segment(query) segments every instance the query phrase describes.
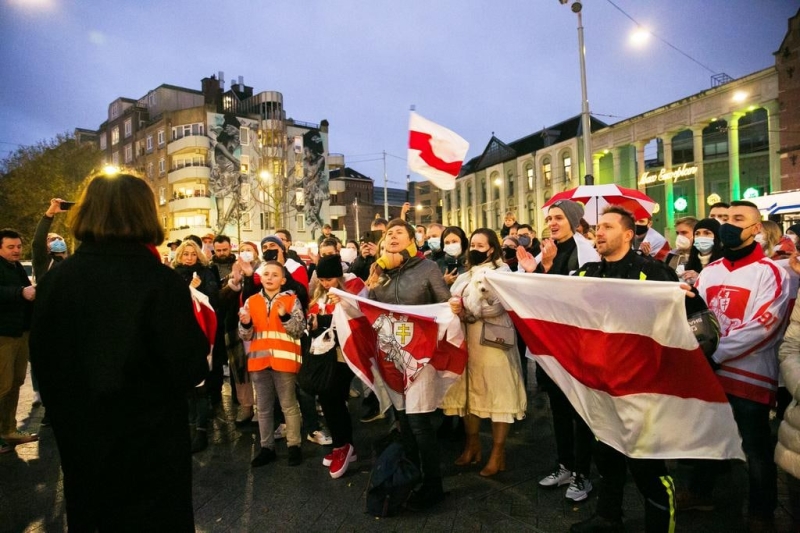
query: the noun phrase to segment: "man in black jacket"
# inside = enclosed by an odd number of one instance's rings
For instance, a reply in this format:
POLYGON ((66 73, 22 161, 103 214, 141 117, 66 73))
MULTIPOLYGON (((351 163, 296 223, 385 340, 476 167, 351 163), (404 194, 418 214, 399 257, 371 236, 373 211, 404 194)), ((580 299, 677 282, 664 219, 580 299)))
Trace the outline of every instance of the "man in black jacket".
MULTIPOLYGON (((648 533, 674 531, 674 484, 663 460, 630 458, 600 441, 595 441, 594 459, 602 479, 600 483, 596 514, 587 520, 574 524, 569 531, 575 533, 624 531, 622 520, 622 506, 626 469, 630 469, 638 488, 645 498, 645 528, 648 533)), ((629 212, 618 206, 609 206, 604 212, 597 226, 597 251, 601 256, 601 261, 587 263, 578 269, 576 275, 590 277, 646 280, 655 281, 678 281, 676 274, 663 263, 638 254, 630 247, 635 235, 635 221, 629 212)))
MULTIPOLYGON (((376 242, 367 241, 362 238, 360 241, 359 255, 349 268, 348 272, 356 275, 364 281, 369 277, 371 267, 375 260, 379 254, 378 246, 376 242)), ((385 233, 387 222, 384 218, 377 218, 372 221, 370 231, 385 233)))
POLYGON ((17 427, 16 414, 19 398, 19 392, 26 376, 28 361, 28 335, 31 321, 32 305, 36 293, 20 261, 22 246, 21 235, 13 229, 0 229, 0 453, 7 453, 12 451, 15 445, 39 440, 37 435, 19 431, 17 427))

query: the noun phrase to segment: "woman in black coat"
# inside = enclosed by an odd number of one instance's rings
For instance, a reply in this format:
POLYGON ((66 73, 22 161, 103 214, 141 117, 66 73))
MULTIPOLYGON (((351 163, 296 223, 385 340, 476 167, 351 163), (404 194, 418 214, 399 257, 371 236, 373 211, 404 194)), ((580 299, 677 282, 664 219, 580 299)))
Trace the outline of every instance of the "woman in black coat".
POLYGON ((209 343, 195 320, 189 289, 179 275, 161 263, 155 248, 164 238, 151 188, 142 180, 130 175, 94 177, 70 215, 70 225, 76 238, 83 242, 74 254, 53 268, 38 286, 30 342, 31 362, 39 378, 41 394, 47 406, 61 458, 69 530, 77 531, 193 531, 190 442, 186 428, 187 410, 185 394, 206 377, 209 343))
MULTIPOLYGON (((201 247, 194 240, 188 239, 181 243, 177 250, 173 267, 188 285, 206 296, 214 310, 218 310, 219 288, 219 281, 217 273, 211 266, 201 247)), ((190 433, 192 437, 191 452, 195 453, 205 450, 208 445, 207 432, 211 407, 208 386, 204 383, 190 392, 188 396, 189 420, 190 433)))

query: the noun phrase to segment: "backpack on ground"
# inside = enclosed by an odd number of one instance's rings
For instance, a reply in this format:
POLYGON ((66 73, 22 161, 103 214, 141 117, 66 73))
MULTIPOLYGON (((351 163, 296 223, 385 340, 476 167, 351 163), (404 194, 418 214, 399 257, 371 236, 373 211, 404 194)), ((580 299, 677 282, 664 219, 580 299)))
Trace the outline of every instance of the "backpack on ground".
POLYGON ((366 513, 376 517, 386 517, 395 515, 404 507, 414 487, 420 482, 421 476, 420 470, 411 460, 407 458, 400 442, 391 442, 378 456, 370 474, 366 495, 366 513))

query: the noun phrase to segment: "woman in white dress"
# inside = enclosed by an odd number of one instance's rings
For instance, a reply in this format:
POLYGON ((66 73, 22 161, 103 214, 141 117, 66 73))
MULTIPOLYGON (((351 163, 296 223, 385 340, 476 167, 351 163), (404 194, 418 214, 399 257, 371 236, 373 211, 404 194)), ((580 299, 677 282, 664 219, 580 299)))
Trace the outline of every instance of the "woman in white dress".
POLYGON ((491 476, 505 469, 505 441, 512 423, 525 417, 527 403, 514 327, 510 318, 495 295, 484 282, 486 272, 493 270, 509 272, 508 266, 503 263, 501 246, 496 233, 491 229, 479 228, 471 235, 467 262, 468 270, 457 278, 451 289, 453 297, 450 301, 451 309, 465 322, 468 353, 467 368, 457 383, 450 388, 443 402, 444 414, 464 416, 466 435, 465 449, 456 462, 457 466, 481 462, 481 447, 479 433, 481 419, 488 418, 492 423, 493 446, 489 460, 480 472, 481 476, 491 476), (505 342, 491 344, 486 340, 501 337, 505 342))

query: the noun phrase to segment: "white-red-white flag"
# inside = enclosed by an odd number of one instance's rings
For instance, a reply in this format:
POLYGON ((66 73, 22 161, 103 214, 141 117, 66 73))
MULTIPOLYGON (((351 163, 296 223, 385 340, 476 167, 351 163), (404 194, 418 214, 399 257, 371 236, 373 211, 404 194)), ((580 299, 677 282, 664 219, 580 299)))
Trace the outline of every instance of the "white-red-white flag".
POLYGON ((455 188, 455 179, 458 175, 469 147, 469 143, 457 134, 442 126, 428 120, 414 112, 411 112, 409 128, 410 132, 409 138, 408 165, 410 170, 419 174, 431 181, 437 187, 444 190, 451 190, 455 188))
POLYGON ((558 385, 600 441, 633 458, 671 459, 683 458, 744 459, 737 427, 729 402, 688 325, 684 304, 685 293, 674 283, 529 274, 525 275, 489 272, 485 280, 502 301, 535 359, 558 385))
MULTIPOLYGON (((382 383, 397 394, 406 394, 414 385, 424 366, 431 365, 439 374, 439 384, 424 400, 436 408, 450 385, 462 374, 466 365, 467 354, 465 341, 459 318, 452 313, 447 303, 424 305, 392 305, 365 299, 337 289, 331 289, 329 293, 338 295, 340 300, 333 313, 333 323, 345 359, 356 375, 376 392, 384 407, 388 407, 387 397, 381 395, 376 383, 382 383)), ((415 412, 417 406, 408 406, 409 412, 415 412)), ((425 412, 426 407, 422 406, 419 412, 425 412)))
MULTIPOLYGON (((195 317, 208 340, 210 345, 210 350, 207 356, 207 360, 210 371, 212 367, 212 355, 216 336, 217 324, 216 313, 211 305, 208 297, 193 287, 189 287, 192 299, 195 317)), ((204 385, 204 381, 197 386, 204 385)))

